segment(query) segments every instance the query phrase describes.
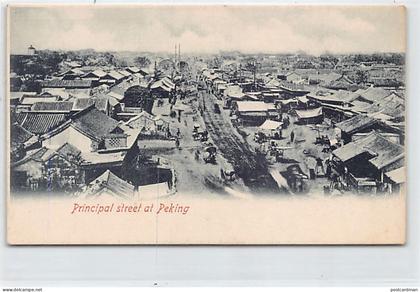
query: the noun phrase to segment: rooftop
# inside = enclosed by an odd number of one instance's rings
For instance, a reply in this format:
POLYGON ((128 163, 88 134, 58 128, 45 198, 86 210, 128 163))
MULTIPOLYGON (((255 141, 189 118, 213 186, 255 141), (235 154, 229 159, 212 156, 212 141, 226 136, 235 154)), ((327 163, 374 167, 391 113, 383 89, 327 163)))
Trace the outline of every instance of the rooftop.
POLYGON ((375 118, 360 114, 336 124, 336 126, 344 132, 351 134, 359 130, 361 130, 374 124, 378 122, 375 118))
POLYGON ((76 114, 72 118, 73 122, 73 126, 79 130, 92 138, 97 139, 101 139, 114 132, 118 127, 118 122, 100 111, 94 107, 91 107, 87 109, 76 114))
POLYGON ((363 153, 368 153, 372 155, 372 158, 368 159, 369 162, 373 164, 376 168, 381 169, 398 160, 403 158, 404 152, 404 148, 400 145, 392 142, 387 139, 378 133, 374 132, 365 137, 349 143, 333 151, 333 154, 339 158, 344 162, 353 158, 363 153))
POLYGON ((91 88, 92 86, 92 81, 90 80, 65 80, 55 79, 53 80, 49 80, 42 82, 42 87, 45 88, 64 88, 68 89, 75 88, 91 88))

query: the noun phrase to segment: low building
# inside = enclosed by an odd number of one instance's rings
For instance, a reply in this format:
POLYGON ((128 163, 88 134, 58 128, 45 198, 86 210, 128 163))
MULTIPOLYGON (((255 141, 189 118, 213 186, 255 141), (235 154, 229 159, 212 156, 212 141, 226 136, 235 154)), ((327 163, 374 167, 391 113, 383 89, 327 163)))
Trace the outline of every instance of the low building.
POLYGON ((51 148, 57 147, 67 142, 75 146, 83 152, 93 152, 105 149, 114 149, 127 148, 127 134, 119 127, 119 123, 94 107, 92 106, 73 115, 69 121, 59 127, 55 127, 50 131, 42 136, 43 144, 51 148))
POLYGON ((135 192, 135 187, 129 183, 120 178, 109 170, 107 170, 99 176, 94 179, 84 188, 83 192, 80 192, 79 196, 83 197, 86 199, 108 199, 110 198, 125 199, 129 200, 134 198, 135 192))
POLYGON ((369 135, 347 144, 337 149, 332 152, 333 158, 332 157, 333 166, 338 173, 344 175, 347 182, 353 189, 359 192, 369 191, 367 192, 388 191, 392 187, 393 183, 386 179, 385 174, 404 166, 404 147, 396 143, 390 141, 378 133, 374 132, 369 135))
POLYGON ((348 143, 352 141, 353 134, 362 133, 368 133, 374 130, 378 132, 389 133, 393 133, 402 134, 399 129, 391 127, 377 118, 366 115, 362 115, 360 114, 336 124, 336 127, 341 130, 341 138, 343 139, 344 143, 348 143))
POLYGON ((92 106, 109 116, 111 112, 111 107, 109 102, 107 98, 76 98, 73 103, 73 105, 71 109, 71 111, 76 112, 78 112, 92 106))
POLYGON ((59 113, 43 112, 21 112, 15 114, 11 116, 12 123, 16 123, 22 127, 29 132, 36 135, 40 135, 44 134, 53 129, 65 123, 69 118, 69 114, 58 112, 59 113))
POLYGON ((168 137, 169 132, 170 134, 169 123, 160 117, 150 114, 144 111, 143 111, 123 124, 135 129, 140 129, 142 135, 161 137, 169 138, 168 137))
POLYGON ((37 102, 33 104, 31 108, 31 112, 46 113, 61 113, 70 114, 71 111, 73 107, 73 102, 61 101, 57 101, 53 102, 37 102))
POLYGON ((270 119, 276 119, 278 116, 278 110, 273 103, 265 103, 261 101, 237 101, 233 103, 233 112, 236 113, 238 120, 244 125, 261 125, 265 120, 270 119))
POLYGON ((297 116, 297 123, 302 124, 318 124, 322 123, 323 119, 323 117, 322 106, 318 108, 303 110, 295 110, 296 118, 297 116))
POLYGON ((47 80, 42 83, 42 89, 43 91, 47 91, 51 89, 64 89, 69 93, 80 93, 82 92, 90 96, 91 90, 94 85, 92 81, 88 79, 84 80, 77 79, 73 80, 66 80, 54 79, 52 80, 47 80))
POLYGON ((55 150, 44 147, 35 150, 29 151, 25 157, 11 165, 12 188, 18 188, 29 189, 33 191, 38 190, 59 192, 74 189, 79 185, 84 184, 84 173, 80 171, 80 165, 82 161, 80 154, 80 150, 69 144, 65 143, 62 146, 55 150))
POLYGON ((171 94, 175 89, 175 84, 167 77, 165 77, 153 83, 150 87, 151 91, 153 95, 154 96, 158 98, 168 98, 172 95, 171 94))

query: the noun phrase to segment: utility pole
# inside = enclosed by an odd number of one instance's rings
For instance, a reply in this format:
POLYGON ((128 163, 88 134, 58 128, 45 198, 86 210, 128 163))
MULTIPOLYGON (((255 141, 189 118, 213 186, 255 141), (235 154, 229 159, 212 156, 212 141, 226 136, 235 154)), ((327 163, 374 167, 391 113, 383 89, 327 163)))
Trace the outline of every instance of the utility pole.
POLYGON ((179 43, 178 48, 178 58, 179 56, 178 61, 179 67, 179 71, 181 71, 181 46, 179 43))
POLYGON ((177 58, 177 44, 175 44, 174 58, 174 62, 175 68, 176 70, 177 58))

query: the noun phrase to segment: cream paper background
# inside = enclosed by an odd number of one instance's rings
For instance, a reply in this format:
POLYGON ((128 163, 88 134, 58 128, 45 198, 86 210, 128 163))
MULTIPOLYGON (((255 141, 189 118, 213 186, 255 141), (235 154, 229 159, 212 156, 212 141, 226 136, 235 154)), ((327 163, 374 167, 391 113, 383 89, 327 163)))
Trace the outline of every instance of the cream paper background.
MULTIPOLYGON (((81 200, 16 200, 9 203, 7 227, 9 244, 186 244, 234 244, 238 245, 251 244, 403 244, 405 240, 405 197, 401 195, 387 198, 373 198, 345 197, 314 199, 295 198, 287 199, 258 199, 249 201, 228 199, 224 200, 213 199, 209 200, 178 200, 174 198, 171 200, 143 201, 142 204, 154 204, 154 212, 150 213, 71 213, 75 202, 82 204, 81 200), (159 203, 171 203, 190 206, 188 213, 164 213, 156 214, 159 203)), ((89 204, 96 205, 97 201, 88 201, 89 204)), ((108 204, 113 203, 108 201, 99 204, 108 204)))
MULTIPOLYGON (((386 197, 376 197, 346 196, 342 197, 314 199, 298 197, 287 199, 226 200, 222 199, 189 199, 179 194, 172 198, 174 203, 191 205, 188 215, 170 214, 159 215, 151 214, 94 215, 86 214, 69 215, 76 200, 34 199, 12 200, 7 190, 7 243, 12 244, 186 244, 232 244, 236 245, 261 244, 405 244, 406 214, 405 195, 386 197)), ((6 154, 6 173, 9 172, 9 158, 6 154)), ((404 7, 399 7, 402 16, 405 12, 404 7)), ((7 133, 6 144, 9 145, 9 137, 7 133)), ((6 125, 9 125, 8 114, 6 125)), ((405 30, 400 33, 405 36, 405 30)))

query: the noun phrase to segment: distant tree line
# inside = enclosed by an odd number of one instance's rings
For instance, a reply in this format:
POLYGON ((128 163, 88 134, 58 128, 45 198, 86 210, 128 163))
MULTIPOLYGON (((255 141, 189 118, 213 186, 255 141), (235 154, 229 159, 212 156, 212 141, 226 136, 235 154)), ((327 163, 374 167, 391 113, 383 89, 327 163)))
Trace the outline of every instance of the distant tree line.
POLYGON ((399 53, 376 53, 372 54, 352 54, 345 57, 346 60, 351 61, 356 63, 369 62, 375 63, 378 64, 387 64, 404 65, 405 63, 405 54, 399 53))

